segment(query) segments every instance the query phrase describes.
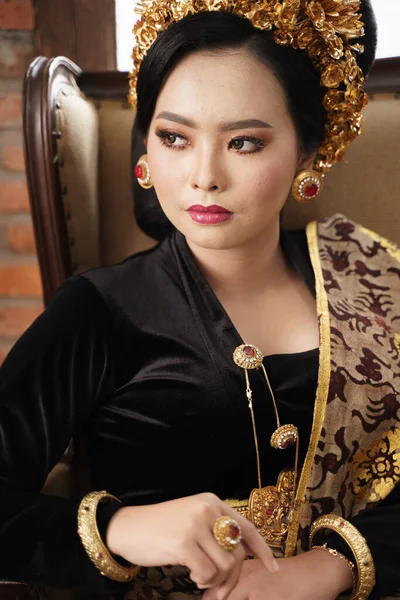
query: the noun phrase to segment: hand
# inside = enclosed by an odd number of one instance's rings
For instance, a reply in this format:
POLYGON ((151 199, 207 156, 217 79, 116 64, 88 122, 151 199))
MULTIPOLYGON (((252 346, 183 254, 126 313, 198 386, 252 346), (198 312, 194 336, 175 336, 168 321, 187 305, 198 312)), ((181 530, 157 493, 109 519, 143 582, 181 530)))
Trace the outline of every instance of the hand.
POLYGON ((202 589, 214 586, 224 586, 229 593, 236 585, 246 553, 257 556, 265 571, 272 574, 279 569, 270 549, 253 525, 237 512, 211 493, 205 493, 148 506, 123 507, 114 514, 107 528, 106 542, 110 551, 134 564, 143 566, 184 565, 190 570, 192 580, 202 589), (242 533, 242 542, 230 553, 219 546, 213 534, 213 529, 216 519, 224 515, 232 517, 240 525, 242 533))
POLYGON ((350 588, 352 584, 352 577, 349 568, 343 560, 322 550, 312 550, 312 551, 293 557, 278 560, 280 569, 278 574, 271 576, 258 560, 247 561, 243 564, 239 580, 234 590, 230 591, 223 585, 208 590, 203 596, 203 600, 310 600, 335 600, 339 594, 350 588))

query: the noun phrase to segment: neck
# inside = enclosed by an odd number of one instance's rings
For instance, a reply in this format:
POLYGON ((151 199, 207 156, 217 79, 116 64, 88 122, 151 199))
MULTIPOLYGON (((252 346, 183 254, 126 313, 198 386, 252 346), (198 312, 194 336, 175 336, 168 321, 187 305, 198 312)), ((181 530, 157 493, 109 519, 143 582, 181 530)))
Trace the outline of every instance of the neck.
POLYGON ((263 291, 273 283, 278 283, 282 276, 287 270, 286 261, 280 246, 279 221, 273 224, 268 232, 264 232, 260 237, 240 246, 224 250, 203 248, 193 244, 189 239, 187 242, 201 271, 216 294, 220 297, 228 297, 245 298, 263 291))

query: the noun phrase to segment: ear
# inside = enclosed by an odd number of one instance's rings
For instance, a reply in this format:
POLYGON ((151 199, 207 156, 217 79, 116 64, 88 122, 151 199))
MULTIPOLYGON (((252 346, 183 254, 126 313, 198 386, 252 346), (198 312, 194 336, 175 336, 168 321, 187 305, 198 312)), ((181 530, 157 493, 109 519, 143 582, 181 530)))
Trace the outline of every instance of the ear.
POLYGON ((316 152, 311 155, 308 154, 306 155, 302 153, 299 160, 298 166, 298 170, 299 172, 305 170, 312 170, 313 166, 316 156, 316 152))

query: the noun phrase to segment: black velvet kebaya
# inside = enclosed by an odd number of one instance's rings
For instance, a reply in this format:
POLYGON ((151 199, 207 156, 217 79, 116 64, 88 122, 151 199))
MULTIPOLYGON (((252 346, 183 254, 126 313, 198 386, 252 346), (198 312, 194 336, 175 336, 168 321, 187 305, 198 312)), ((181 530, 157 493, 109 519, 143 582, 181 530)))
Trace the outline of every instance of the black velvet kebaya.
MULTIPOLYGON (((258 482, 251 421, 246 399, 243 371, 233 364, 232 352, 243 341, 195 263, 182 235, 175 232, 156 248, 129 258, 119 265, 95 270, 70 279, 61 287, 47 309, 15 345, 0 371, 0 533, 0 579, 101 592, 126 589, 102 576, 87 558, 76 530, 76 515, 79 502, 40 494, 48 473, 62 456, 72 438, 85 438, 92 478, 91 489, 104 489, 120 498, 127 505, 148 504, 207 491, 224 498, 247 498, 258 482)), ((304 461, 311 429, 318 370, 318 349, 297 354, 268 356, 263 359, 277 400, 282 423, 296 423, 300 434, 300 462, 304 461)), ((379 596, 400 582, 393 555, 400 550, 398 495, 393 492, 378 508, 355 517, 352 521, 368 540, 376 565, 379 596)), ((272 402, 263 375, 253 377, 254 407, 259 437, 263 485, 274 484, 280 471, 294 463, 294 447, 283 452, 270 447, 269 438, 276 425, 272 402)), ((282 235, 282 245, 287 256, 314 294, 314 282, 304 232, 282 235)), ((120 505, 100 506, 100 527, 104 533, 109 518, 120 505)), ((339 537, 331 535, 329 544, 348 554, 349 550, 339 537)))

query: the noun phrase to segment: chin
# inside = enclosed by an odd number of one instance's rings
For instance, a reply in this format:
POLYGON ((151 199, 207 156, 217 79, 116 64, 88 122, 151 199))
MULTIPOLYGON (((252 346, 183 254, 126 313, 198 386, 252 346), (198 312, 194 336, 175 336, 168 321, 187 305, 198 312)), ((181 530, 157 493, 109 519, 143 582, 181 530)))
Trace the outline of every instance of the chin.
POLYGON ((186 235, 186 239, 191 243, 196 246, 200 248, 211 250, 229 250, 234 248, 238 245, 232 241, 225 238, 218 237, 209 235, 210 236, 198 236, 196 237, 192 236, 190 237, 186 235))
POLYGON ((233 223, 231 222, 215 225, 202 225, 185 223, 182 227, 176 226, 179 231, 185 236, 188 242, 201 248, 212 250, 229 250, 239 246, 243 243, 243 231, 241 236, 233 223))

